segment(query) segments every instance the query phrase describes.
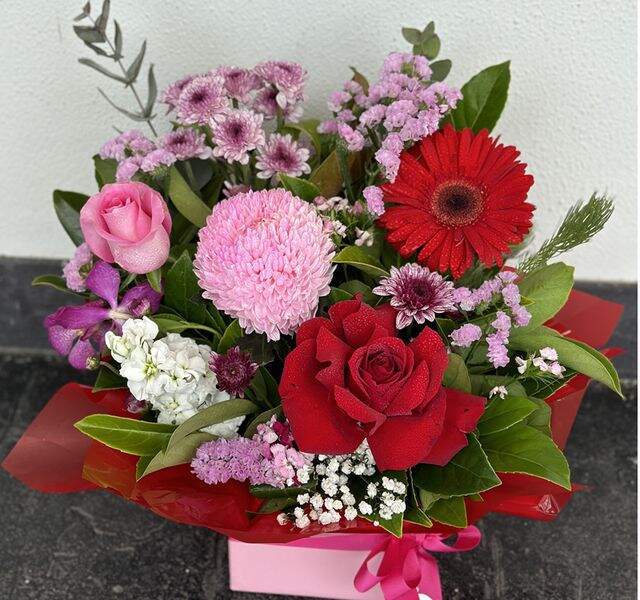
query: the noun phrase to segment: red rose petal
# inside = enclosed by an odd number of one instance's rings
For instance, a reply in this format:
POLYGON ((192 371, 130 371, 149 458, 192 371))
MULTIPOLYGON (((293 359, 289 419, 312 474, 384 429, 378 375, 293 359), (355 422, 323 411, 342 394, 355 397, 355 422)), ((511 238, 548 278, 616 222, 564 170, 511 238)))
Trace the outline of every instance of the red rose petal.
POLYGON ((443 466, 449 462, 461 449, 467 446, 468 442, 466 435, 475 429, 477 422, 483 413, 485 405, 485 398, 475 396, 453 389, 445 388, 446 398, 446 411, 444 425, 442 434, 425 458, 421 462, 443 466))
POLYGON ((316 359, 321 363, 330 363, 317 373, 316 379, 325 386, 328 390, 332 390, 335 385, 344 385, 346 363, 354 350, 325 327, 321 327, 318 331, 316 346, 316 359))
POLYGON ((385 416, 360 400, 351 392, 345 388, 336 385, 334 392, 335 403, 347 414, 356 421, 363 423, 374 423, 374 430, 382 424, 385 420, 385 416))
POLYGON ((406 383, 395 398, 389 405, 385 411, 388 416, 409 415, 415 409, 430 398, 424 394, 428 388, 430 379, 429 374, 429 369, 426 361, 422 361, 417 366, 406 383))
POLYGON ((409 345, 414 353, 417 365, 422 361, 426 362, 429 368, 429 381, 427 390, 425 390, 425 397, 429 398, 435 395, 441 385, 443 376, 448 364, 448 356, 443 342, 439 335, 433 330, 426 326, 424 330, 409 345))

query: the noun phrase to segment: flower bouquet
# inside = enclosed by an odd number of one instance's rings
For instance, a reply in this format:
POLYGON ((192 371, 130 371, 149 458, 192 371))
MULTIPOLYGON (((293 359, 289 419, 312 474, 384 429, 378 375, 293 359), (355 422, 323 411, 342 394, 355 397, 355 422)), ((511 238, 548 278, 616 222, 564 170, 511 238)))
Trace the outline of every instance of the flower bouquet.
POLYGON ((98 57, 79 61, 132 90, 139 109, 114 108, 150 129, 121 131, 93 157, 98 190, 93 196, 56 190, 53 207, 77 249, 61 276, 47 274, 33 281, 74 294, 79 303, 61 307, 45 319, 51 345, 76 368, 95 372, 94 388, 69 383, 55 394, 3 463, 5 469, 42 492, 105 488, 174 521, 206 527, 230 537, 231 585, 235 589, 344 598, 390 598, 442 597, 433 553, 471 550, 480 540, 474 523, 491 511, 552 520, 577 489, 562 451, 588 381, 593 378, 620 393, 619 379, 603 347, 621 314, 619 306, 573 290, 573 269, 554 257, 592 238, 612 214, 612 201, 597 194, 572 208, 554 234, 534 252, 525 250, 535 207, 527 200, 534 180, 514 148, 491 134, 505 105, 510 77, 508 61, 483 70, 459 89, 444 82, 452 61, 436 60, 441 44, 433 26, 402 30, 412 49, 390 53, 372 82, 355 69, 343 88, 329 95, 330 120, 302 120, 306 70, 294 62, 266 61, 249 68, 223 66, 175 81, 160 96, 171 130, 158 137, 155 122, 157 87, 152 66, 148 68, 146 100, 136 87, 144 63, 146 43, 128 67, 123 60, 123 29, 110 21, 108 0, 95 20, 88 5, 78 17, 74 32, 98 57))

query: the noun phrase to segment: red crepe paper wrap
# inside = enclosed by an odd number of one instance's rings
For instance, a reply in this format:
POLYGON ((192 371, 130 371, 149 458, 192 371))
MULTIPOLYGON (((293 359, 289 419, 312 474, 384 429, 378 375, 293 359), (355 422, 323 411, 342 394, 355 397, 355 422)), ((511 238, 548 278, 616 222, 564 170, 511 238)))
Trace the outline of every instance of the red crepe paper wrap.
MULTIPOLYGON (((303 532, 294 532, 276 523, 275 515, 256 515, 261 502, 250 495, 247 485, 232 481, 222 485, 209 486, 191 474, 189 465, 181 465, 154 472, 136 483, 135 472, 137 458, 92 441, 74 428, 73 424, 89 414, 104 413, 132 417, 123 409, 127 391, 92 392, 90 388, 71 383, 58 390, 25 432, 2 464, 3 468, 29 487, 45 492, 67 492, 104 488, 146 507, 161 516, 176 522, 208 528, 241 541, 259 543, 286 543, 322 532, 379 533, 380 529, 361 519, 347 525, 337 525, 321 528, 317 523, 303 532)), ((483 501, 467 501, 469 525, 492 512, 510 514, 538 520, 552 520, 579 487, 569 491, 549 482, 526 475, 501 474, 502 485, 482 494, 483 501)), ((548 325, 560 332, 595 347, 602 347, 612 334, 622 313, 622 306, 579 291, 573 291, 566 305, 548 325)), ((577 376, 547 400, 552 410, 551 425, 554 441, 564 447, 589 381, 587 377, 577 376)), ((438 525, 426 530, 419 526, 407 523, 404 531, 410 533, 454 533, 454 528, 438 525)), ((611 357, 619 352, 611 349, 604 352, 611 357)))

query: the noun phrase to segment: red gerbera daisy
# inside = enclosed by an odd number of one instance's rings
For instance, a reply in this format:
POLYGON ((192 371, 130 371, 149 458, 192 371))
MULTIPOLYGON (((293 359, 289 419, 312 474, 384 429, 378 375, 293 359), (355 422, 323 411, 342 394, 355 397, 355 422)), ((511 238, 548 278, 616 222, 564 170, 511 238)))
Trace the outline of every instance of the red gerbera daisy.
POLYGON ((486 129, 475 135, 470 128, 457 132, 448 124, 443 130, 425 138, 408 151, 403 152, 398 174, 394 182, 383 186, 386 201, 392 205, 377 221, 388 230, 387 239, 406 259, 419 249, 417 259, 420 263, 443 273, 449 270, 455 279, 459 277, 471 266, 475 255, 487 266, 502 265, 504 256, 509 250, 509 246, 520 243, 530 228, 534 206, 525 201, 534 177, 525 173, 526 165, 518 161, 519 152, 514 146, 504 146, 489 136, 486 129))

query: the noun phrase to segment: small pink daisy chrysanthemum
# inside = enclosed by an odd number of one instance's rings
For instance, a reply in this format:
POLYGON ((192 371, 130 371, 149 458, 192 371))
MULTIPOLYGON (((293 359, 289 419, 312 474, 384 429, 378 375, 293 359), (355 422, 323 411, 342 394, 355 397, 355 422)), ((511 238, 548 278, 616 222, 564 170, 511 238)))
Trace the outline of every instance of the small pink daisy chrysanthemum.
POLYGON ((241 102, 247 102, 250 92, 256 89, 260 86, 260 78, 251 70, 239 67, 223 66, 214 70, 212 73, 224 77, 224 85, 228 95, 232 98, 236 99, 241 102))
POLYGON ((188 84, 199 75, 189 75, 184 77, 168 86, 161 95, 161 102, 168 105, 168 112, 174 109, 177 105, 181 93, 188 84))
POLYGON ((306 70, 298 63, 286 61, 265 61, 255 66, 254 71, 265 83, 273 85, 278 91, 277 103, 283 108, 289 103, 295 103, 304 99, 303 92, 307 76, 306 70))
POLYGON ((278 173, 283 173, 293 177, 297 177, 310 172, 310 167, 307 162, 309 155, 309 150, 300 146, 289 133, 285 135, 279 134, 272 134, 269 138, 268 142, 258 149, 259 155, 256 165, 258 178, 267 179, 278 173))
POLYGON ((211 75, 196 77, 186 85, 180 94, 177 104, 177 120, 183 124, 192 124, 207 125, 214 115, 224 110, 228 105, 228 98, 225 93, 223 77, 211 75))
POLYGON ((437 313, 442 313, 455 309, 453 302, 453 283, 445 280, 440 274, 420 265, 413 263, 397 268, 391 266, 391 272, 389 277, 381 279, 380 284, 371 291, 379 296, 391 296, 390 305, 397 310, 396 325, 399 329, 407 327, 414 320, 419 324, 434 320, 437 313))
POLYGON ((323 230, 323 222, 312 204, 303 201, 284 189, 279 188, 239 194, 216 204, 204 227, 200 231, 194 266, 204 298, 212 300, 216 307, 232 317, 238 318, 240 326, 247 332, 265 333, 270 340, 278 340, 280 336, 294 333, 301 323, 314 316, 320 297, 329 294, 333 268, 334 247, 329 237, 323 230))
POLYGON ((210 124, 214 143, 213 156, 222 157, 229 163, 236 162, 247 164, 249 160, 248 152, 263 144, 265 139, 262 127, 263 116, 251 110, 243 109, 231 109, 222 113, 215 115, 210 124))
POLYGON ((200 134, 192 128, 179 128, 162 137, 160 141, 160 147, 172 153, 179 160, 187 160, 191 158, 207 159, 211 157, 212 151, 205 143, 205 134, 200 134))

